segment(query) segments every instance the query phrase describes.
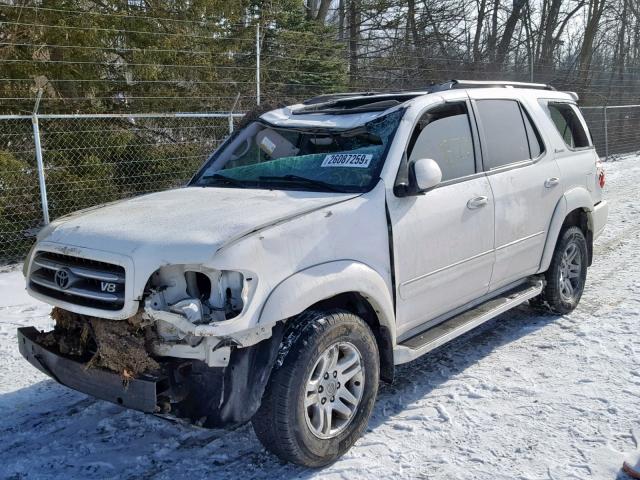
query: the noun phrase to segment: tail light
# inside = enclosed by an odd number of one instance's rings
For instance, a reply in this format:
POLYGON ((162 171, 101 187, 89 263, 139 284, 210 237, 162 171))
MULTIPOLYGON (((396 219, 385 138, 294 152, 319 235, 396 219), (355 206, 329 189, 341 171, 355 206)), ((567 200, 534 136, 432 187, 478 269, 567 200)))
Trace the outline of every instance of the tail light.
POLYGON ((599 160, 596 164, 596 173, 598 181, 600 188, 604 188, 606 181, 606 173, 600 161, 599 160))

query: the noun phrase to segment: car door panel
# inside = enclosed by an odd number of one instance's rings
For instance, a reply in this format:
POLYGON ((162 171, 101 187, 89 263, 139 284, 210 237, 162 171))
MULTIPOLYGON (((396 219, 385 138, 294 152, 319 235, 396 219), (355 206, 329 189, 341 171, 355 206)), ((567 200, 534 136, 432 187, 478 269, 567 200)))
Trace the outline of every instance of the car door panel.
POLYGON ((398 335, 487 293, 494 259, 493 246, 493 224, 494 210, 489 183, 484 175, 467 181, 439 187, 422 196, 394 199, 388 203, 393 226, 394 255, 398 290, 397 314, 398 335), (468 201, 478 197, 487 197, 488 203, 480 208, 470 209, 467 205, 468 201))
POLYGON ((539 266, 551 217, 562 192, 559 168, 542 135, 537 120, 544 114, 538 105, 525 105, 516 97, 509 98, 510 94, 505 94, 505 98, 488 98, 481 92, 471 92, 481 137, 484 168, 493 193, 495 205, 495 262, 490 287, 492 291, 536 272, 539 266))
POLYGON ((556 185, 547 187, 544 183, 551 178, 558 178, 560 174, 558 166, 552 158, 545 158, 540 161, 506 171, 491 173, 488 177, 494 195, 496 222, 495 240, 496 258, 491 286, 491 291, 518 279, 536 272, 538 267, 546 239, 546 233, 561 191, 560 187, 556 185))

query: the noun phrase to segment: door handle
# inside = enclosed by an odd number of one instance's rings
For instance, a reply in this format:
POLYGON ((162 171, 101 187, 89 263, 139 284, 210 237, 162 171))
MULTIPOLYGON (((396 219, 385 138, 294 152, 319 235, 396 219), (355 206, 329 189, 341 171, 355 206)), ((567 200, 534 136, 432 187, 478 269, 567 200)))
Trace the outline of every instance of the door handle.
POLYGON ((552 178, 548 178, 544 183, 544 184, 546 188, 550 188, 558 185, 560 182, 559 178, 555 177, 550 177, 552 178))
POLYGON ((480 196, 470 199, 467 203, 467 208, 472 209, 477 209, 486 206, 488 203, 488 198, 485 196, 480 196))

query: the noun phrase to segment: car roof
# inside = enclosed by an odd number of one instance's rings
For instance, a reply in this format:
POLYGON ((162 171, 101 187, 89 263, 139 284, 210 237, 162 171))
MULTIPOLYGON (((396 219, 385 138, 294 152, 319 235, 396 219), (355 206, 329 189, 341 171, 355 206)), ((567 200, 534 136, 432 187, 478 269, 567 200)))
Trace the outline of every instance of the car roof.
POLYGON ((573 92, 559 92, 552 86, 543 84, 501 81, 485 81, 451 80, 451 81, 433 85, 425 88, 408 91, 376 92, 346 92, 321 95, 310 98, 298 104, 267 112, 260 117, 265 121, 277 126, 332 128, 343 129, 354 128, 396 109, 408 106, 417 98, 436 94, 445 98, 454 95, 459 95, 460 90, 479 89, 492 91, 498 96, 507 92, 503 89, 508 89, 510 95, 533 96, 537 98, 553 98, 576 101, 579 97, 573 92))

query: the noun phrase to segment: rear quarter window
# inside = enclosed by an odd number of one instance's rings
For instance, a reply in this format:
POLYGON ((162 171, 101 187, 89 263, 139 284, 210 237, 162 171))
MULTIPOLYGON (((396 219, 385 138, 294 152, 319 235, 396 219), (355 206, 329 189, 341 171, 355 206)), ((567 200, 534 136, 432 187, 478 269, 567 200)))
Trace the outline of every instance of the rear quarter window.
POLYGON ((556 129, 567 146, 571 148, 583 148, 591 146, 588 135, 584 128, 579 115, 575 106, 567 103, 560 103, 550 102, 546 104, 546 110, 556 129))

